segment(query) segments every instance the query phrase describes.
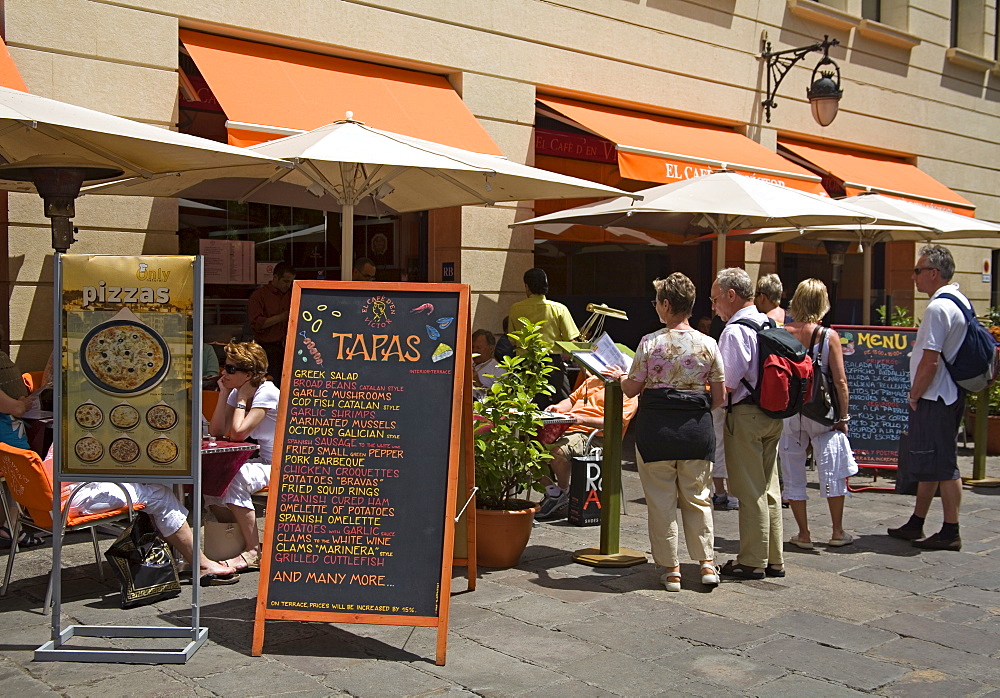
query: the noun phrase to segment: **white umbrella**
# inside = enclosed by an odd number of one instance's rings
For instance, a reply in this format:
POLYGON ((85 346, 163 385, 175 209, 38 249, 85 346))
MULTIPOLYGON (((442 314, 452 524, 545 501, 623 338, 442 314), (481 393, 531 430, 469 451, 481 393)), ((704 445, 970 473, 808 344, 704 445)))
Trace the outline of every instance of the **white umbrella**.
POLYGON ((245 176, 270 177, 276 172, 289 169, 289 164, 279 159, 204 139, 163 129, 0 86, 0 190, 37 193, 44 198, 44 214, 51 219, 53 248, 66 251, 73 240, 71 219, 75 214, 74 203, 83 181, 111 180, 123 177, 153 178, 192 170, 237 173, 245 176))
POLYGON ((900 221, 900 225, 888 225, 879 223, 850 226, 806 226, 790 228, 766 228, 747 232, 734 237, 753 242, 800 242, 834 240, 859 243, 863 256, 863 285, 862 316, 864 325, 871 323, 872 246, 878 242, 899 241, 923 241, 932 242, 949 239, 992 237, 1000 235, 1000 225, 913 202, 871 193, 864 193, 840 200, 862 210, 869 210, 878 217, 893 217, 900 221))
POLYGON ((709 174, 636 192, 643 197, 641 201, 633 201, 627 197, 620 197, 542 216, 517 223, 521 225, 568 223, 635 228, 687 234, 717 233, 718 239, 716 266, 718 271, 725 264, 725 236, 730 230, 780 225, 817 225, 870 222, 882 216, 831 199, 776 185, 757 178, 737 174, 726 169, 709 174))
POLYGON ((294 163, 294 169, 266 179, 200 177, 197 172, 165 180, 125 182, 96 188, 105 193, 262 201, 342 212, 342 248, 341 265, 343 278, 350 279, 353 256, 353 216, 357 206, 366 205, 372 213, 403 212, 467 205, 490 205, 502 201, 590 197, 625 193, 620 190, 584 180, 519 164, 496 156, 480 154, 368 127, 348 114, 347 119, 307 132, 253 146, 247 151, 286 159, 294 163))
MULTIPOLYGON (((4 167, 17 167, 69 165, 120 170, 121 174, 105 178, 132 177, 152 177, 222 168, 233 172, 268 177, 276 171, 287 169, 289 165, 272 156, 161 128, 12 89, 0 87, 0 156, 5 160, 4 167)), ((22 192, 37 192, 32 182, 0 180, 0 189, 22 192)))

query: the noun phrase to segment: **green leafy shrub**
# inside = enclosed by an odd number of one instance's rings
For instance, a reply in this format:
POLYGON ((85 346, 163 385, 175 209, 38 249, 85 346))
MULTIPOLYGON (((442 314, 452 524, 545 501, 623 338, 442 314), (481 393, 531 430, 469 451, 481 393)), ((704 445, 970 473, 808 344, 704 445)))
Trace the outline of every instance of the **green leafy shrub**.
POLYGON ((517 355, 505 357, 497 366, 496 379, 483 398, 475 403, 474 412, 492 426, 487 430, 479 428, 475 437, 475 463, 478 507, 499 510, 526 508, 526 504, 516 497, 531 490, 540 491, 539 478, 545 474, 544 464, 552 457, 548 450, 536 437, 542 426, 534 400, 537 395, 554 393, 548 382, 548 376, 553 370, 550 357, 552 347, 540 334, 541 323, 531 323, 521 317, 522 329, 509 335, 518 347, 517 355))

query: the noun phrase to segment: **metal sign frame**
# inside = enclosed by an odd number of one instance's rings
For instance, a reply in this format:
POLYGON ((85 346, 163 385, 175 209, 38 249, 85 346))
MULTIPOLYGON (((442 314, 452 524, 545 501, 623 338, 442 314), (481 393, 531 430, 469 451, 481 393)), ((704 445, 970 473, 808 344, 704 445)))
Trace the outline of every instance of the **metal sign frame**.
MULTIPOLYGON (((60 493, 62 482, 94 482, 92 475, 63 474, 61 467, 62 431, 59 427, 53 429, 54 465, 53 469, 52 548, 53 559, 50 583, 52 592, 52 638, 34 651, 34 661, 62 661, 120 663, 185 664, 208 639, 208 629, 200 626, 200 586, 193 572, 191 618, 191 627, 125 626, 102 626, 72 625, 63 629, 61 623, 61 577, 63 528, 60 493), (63 646, 73 637, 134 638, 176 638, 189 640, 183 648, 176 650, 130 650, 70 648, 63 646)), ((192 399, 190 442, 191 476, 161 477, 116 475, 106 481, 129 482, 155 482, 174 485, 191 484, 193 488, 192 507, 193 549, 199 552, 201 533, 201 408, 203 277, 203 258, 196 255, 193 266, 192 371, 191 393, 192 399)), ((62 299, 63 270, 61 253, 54 253, 53 302, 53 341, 61 358, 63 342, 62 299)), ((62 413, 62 373, 61 360, 54 372, 54 396, 53 413, 59 420, 62 413)), ((199 561, 192 560, 192 569, 199 561)))

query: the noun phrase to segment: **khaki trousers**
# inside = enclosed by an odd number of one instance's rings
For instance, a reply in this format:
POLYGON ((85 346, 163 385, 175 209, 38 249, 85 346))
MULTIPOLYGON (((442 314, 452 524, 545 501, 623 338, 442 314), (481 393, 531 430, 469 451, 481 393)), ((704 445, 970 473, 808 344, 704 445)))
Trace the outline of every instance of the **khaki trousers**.
POLYGON ((710 498, 711 462, 706 460, 680 460, 644 462, 637 450, 636 458, 647 505, 647 524, 654 562, 665 567, 678 567, 678 540, 677 509, 680 505, 685 538, 690 557, 697 561, 714 559, 714 523, 710 498))
POLYGON ((769 418, 754 404, 741 404, 733 407, 727 414, 724 432, 724 440, 730 492, 739 499, 739 522, 740 544, 737 563, 755 568, 783 564, 782 546, 783 542, 782 514, 777 461, 778 445, 782 431, 782 420, 769 418))

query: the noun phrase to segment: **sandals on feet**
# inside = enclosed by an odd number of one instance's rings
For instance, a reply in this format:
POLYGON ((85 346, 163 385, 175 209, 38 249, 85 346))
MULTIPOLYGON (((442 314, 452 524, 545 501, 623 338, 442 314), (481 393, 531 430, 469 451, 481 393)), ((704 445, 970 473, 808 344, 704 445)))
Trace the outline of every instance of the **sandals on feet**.
POLYGON ((662 581, 667 592, 677 592, 681 591, 681 574, 678 570, 677 572, 668 572, 662 576, 662 581))
POLYGON ((750 580, 761 580, 765 578, 765 573, 762 569, 759 573, 754 567, 740 564, 733 560, 729 560, 721 569, 721 575, 726 576, 750 580))
POLYGON ((213 574, 211 573, 200 576, 200 586, 204 587, 229 585, 239 583, 240 577, 238 573, 221 574, 213 574))
POLYGON ((810 541, 801 541, 797 535, 791 538, 787 541, 792 545, 800 549, 807 550, 814 550, 814 544, 810 541))
POLYGON ((712 586, 719 585, 720 581, 718 568, 713 564, 705 564, 701 566, 701 580, 703 585, 712 586))
MULTIPOLYGON (((45 540, 41 536, 33 535, 26 531, 22 531, 18 538, 18 546, 21 548, 27 548, 36 547, 44 544, 45 540)), ((12 534, 9 528, 5 525, 0 525, 0 546, 8 548, 11 547, 12 534)))
POLYGON ((253 551, 245 551, 239 555, 229 560, 223 561, 222 564, 226 564, 234 569, 239 573, 259 572, 260 566, 260 556, 259 552, 253 551))

